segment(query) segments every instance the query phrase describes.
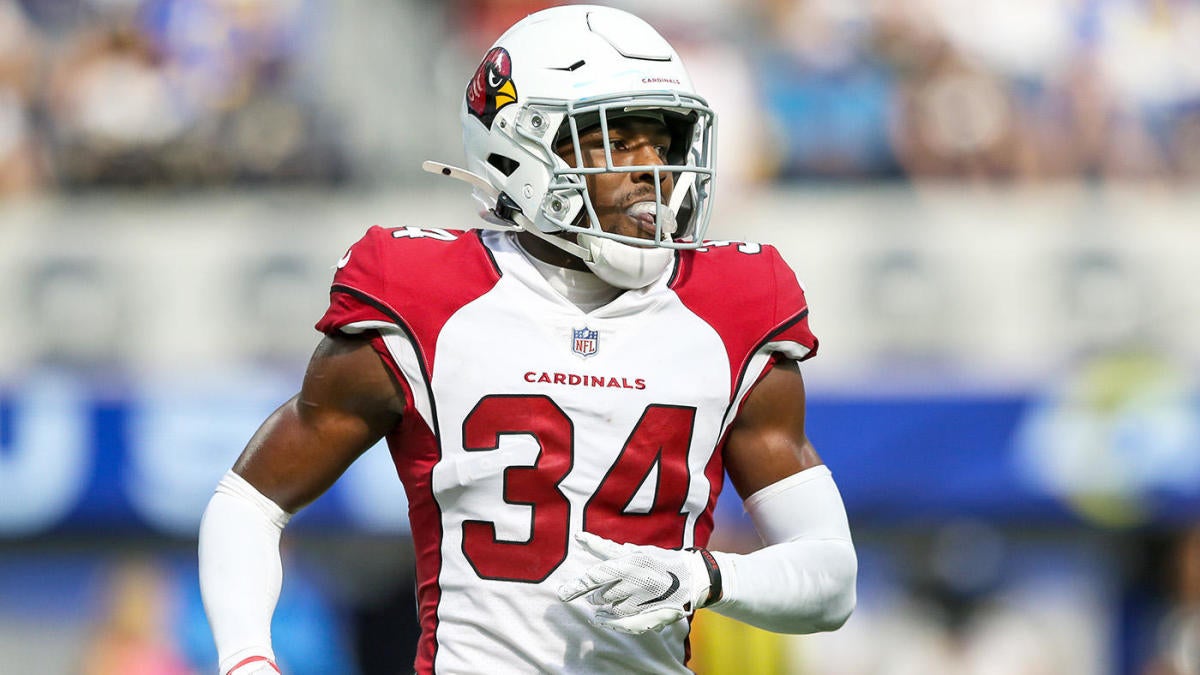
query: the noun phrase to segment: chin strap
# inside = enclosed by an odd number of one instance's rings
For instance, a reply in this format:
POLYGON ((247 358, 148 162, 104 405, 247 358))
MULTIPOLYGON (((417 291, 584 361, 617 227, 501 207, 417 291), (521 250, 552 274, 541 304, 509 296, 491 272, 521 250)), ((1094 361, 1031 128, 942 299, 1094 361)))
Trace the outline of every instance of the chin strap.
POLYGON ((588 249, 581 246, 564 238, 543 232, 537 228, 522 214, 518 213, 516 217, 517 222, 526 222, 529 226, 522 228, 527 232, 581 259, 589 265, 593 263, 593 255, 588 249))

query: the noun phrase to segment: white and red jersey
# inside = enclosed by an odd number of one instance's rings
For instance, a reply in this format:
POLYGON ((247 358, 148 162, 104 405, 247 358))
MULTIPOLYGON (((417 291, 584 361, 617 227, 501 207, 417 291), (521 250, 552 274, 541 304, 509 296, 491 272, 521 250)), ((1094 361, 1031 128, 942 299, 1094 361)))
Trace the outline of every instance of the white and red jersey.
POLYGON ((815 354, 818 342, 808 328, 805 296, 792 271, 771 246, 722 242, 678 253, 672 271, 647 288, 627 292, 587 313, 557 294, 506 233, 374 227, 341 260, 331 289, 331 306, 317 327, 325 333, 379 331, 374 343, 405 388, 406 412, 387 440, 408 497, 416 552, 421 634, 417 672, 685 672, 687 621, 634 637, 591 626, 586 602, 559 602, 555 589, 597 561, 574 543, 573 534, 583 529, 616 541, 673 548, 707 545, 723 476, 722 449, 727 428, 752 385, 765 373, 776 354, 799 360, 815 354))

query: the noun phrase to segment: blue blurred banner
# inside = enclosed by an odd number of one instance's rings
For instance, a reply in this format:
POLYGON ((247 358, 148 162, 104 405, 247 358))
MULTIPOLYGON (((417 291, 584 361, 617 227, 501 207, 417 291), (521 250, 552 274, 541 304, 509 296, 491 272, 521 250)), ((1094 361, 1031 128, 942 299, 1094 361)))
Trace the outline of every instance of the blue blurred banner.
MULTIPOLYGON (((0 387, 0 539, 62 534, 162 534, 172 536, 195 536, 204 507, 221 475, 228 470, 260 423, 299 388, 299 376, 271 371, 254 372, 240 371, 123 382, 55 373, 38 373, 0 387)), ((349 527, 361 531, 407 531, 407 502, 386 450, 381 446, 369 450, 328 494, 309 507, 295 521, 302 527, 349 527)))
MULTIPOLYGON (((1107 526, 1128 526, 1156 522, 1189 522, 1200 514, 1200 415, 1192 393, 1156 384, 1124 386, 1114 399, 1068 383, 1053 391, 1001 394, 812 396, 808 415, 810 435, 835 474, 855 522, 884 524, 971 516, 1020 525, 1090 522, 1107 526)), ((244 371, 132 381, 42 372, 0 386, 0 539, 65 534, 156 534, 193 537, 212 489, 265 417, 295 392, 299 378, 276 371, 244 371)), ((302 529, 407 532, 407 503, 385 447, 371 449, 330 491, 296 519, 302 529)), ((726 490, 722 511, 733 511, 733 490, 726 490)))
POLYGON ((1200 447, 1197 443, 1195 408, 1180 412, 1189 430, 1186 436, 1164 438, 1162 431, 1144 427, 1133 412, 1113 416, 1102 411, 1079 411, 1055 397, 1036 394, 820 400, 810 403, 810 434, 836 474, 849 510, 861 520, 884 524, 906 521, 972 516, 1015 525, 1056 525, 1086 522, 1107 526, 1130 526, 1158 522, 1189 523, 1200 514, 1200 447))

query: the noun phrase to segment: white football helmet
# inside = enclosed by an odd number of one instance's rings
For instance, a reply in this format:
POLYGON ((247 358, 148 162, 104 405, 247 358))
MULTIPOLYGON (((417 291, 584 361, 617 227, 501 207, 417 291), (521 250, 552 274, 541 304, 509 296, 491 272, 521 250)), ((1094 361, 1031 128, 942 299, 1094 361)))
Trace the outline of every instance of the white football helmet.
POLYGON ((600 277, 630 289, 669 263, 672 249, 699 247, 708 226, 715 175, 716 115, 696 93, 677 53, 649 24, 631 14, 608 7, 578 5, 553 8, 532 14, 505 31, 487 53, 468 86, 460 113, 468 171, 427 161, 425 169, 472 182, 485 219, 496 227, 526 230, 583 259, 600 277), (570 137, 580 158, 579 133, 598 125, 607 138, 610 119, 631 114, 650 116, 665 122, 673 137, 666 165, 616 166, 606 149, 606 167, 572 166, 555 153, 555 146, 570 137), (659 180, 655 180, 657 201, 656 232, 653 240, 611 234, 602 230, 586 187, 585 175, 603 172, 673 173, 675 187, 668 201, 659 180), (576 233, 577 244, 556 235, 563 232, 576 233))

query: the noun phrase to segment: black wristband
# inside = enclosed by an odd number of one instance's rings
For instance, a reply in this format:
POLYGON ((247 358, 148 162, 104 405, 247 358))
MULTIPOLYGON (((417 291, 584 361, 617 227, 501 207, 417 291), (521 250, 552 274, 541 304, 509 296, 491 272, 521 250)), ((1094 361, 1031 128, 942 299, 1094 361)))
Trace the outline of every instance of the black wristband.
POLYGON ((707 549, 696 547, 688 548, 689 551, 694 551, 700 554, 706 568, 709 577, 710 585, 709 593, 702 606, 707 607, 718 601, 722 598, 723 591, 722 586, 722 578, 719 566, 714 556, 707 549))

